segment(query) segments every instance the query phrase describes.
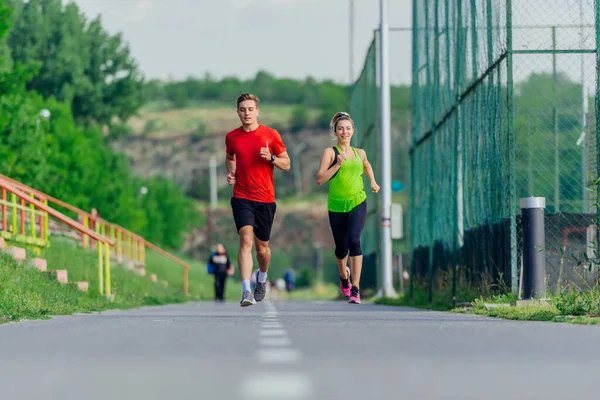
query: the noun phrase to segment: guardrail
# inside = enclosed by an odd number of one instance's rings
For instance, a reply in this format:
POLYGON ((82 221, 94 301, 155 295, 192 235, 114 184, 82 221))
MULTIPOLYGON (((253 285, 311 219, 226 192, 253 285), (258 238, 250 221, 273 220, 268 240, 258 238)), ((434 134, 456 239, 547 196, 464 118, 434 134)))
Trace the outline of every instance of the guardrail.
POLYGON ((88 235, 97 241, 99 288, 100 294, 111 295, 110 274, 110 249, 115 243, 47 205, 47 199, 37 200, 33 193, 23 191, 11 182, 0 175, 0 188, 2 192, 2 221, 1 230, 2 236, 12 240, 44 247, 48 247, 48 215, 52 216, 83 234, 88 235), (29 214, 30 236, 25 234, 27 214, 29 214), (9 207, 11 212, 10 231, 8 227, 8 215, 9 207), (36 217, 39 217, 38 229, 36 234, 36 217), (8 194, 10 194, 11 200, 7 201, 8 194), (25 203, 29 203, 29 207, 25 207, 25 203))
MULTIPOLYGON (((145 245, 146 241, 141 237, 117 225, 104 220, 89 213, 44 193, 12 179, 0 174, 0 177, 13 184, 13 186, 29 193, 36 198, 61 207, 74 213, 78 216, 79 220, 86 228, 90 228, 97 233, 109 238, 117 244, 111 252, 111 254, 120 258, 127 259, 139 264, 145 264, 145 245)), ((81 233, 81 239, 83 248, 94 248, 94 239, 85 233, 81 233)))
MULTIPOLYGON (((89 232, 93 232, 97 235, 110 240, 115 245, 112 249, 108 246, 108 260, 110 263, 110 255, 115 256, 119 262, 127 260, 135 263, 139 265, 145 265, 145 256, 146 248, 150 248, 165 257, 180 265, 183 269, 183 289, 185 294, 189 294, 189 281, 188 274, 189 266, 183 261, 141 237, 116 224, 111 223, 103 219, 19 182, 0 174, 0 178, 12 185, 14 187, 24 192, 29 193, 31 198, 35 198, 45 204, 53 204, 75 213, 79 219, 78 223, 88 230, 82 231, 78 230, 81 234, 81 243, 83 248, 88 248, 93 249, 97 240, 97 236, 90 235, 89 232)), ((47 220, 45 222, 45 234, 48 235, 47 220)))
POLYGON ((2 187, 0 203, 1 207, 2 227, 0 231, 0 236, 6 239, 35 245, 39 253, 39 248, 48 246, 48 224, 47 213, 39 211, 33 204, 29 204, 29 209, 25 204, 25 199, 19 197, 14 193, 9 192, 5 187, 2 187), (30 229, 26 229, 27 215, 29 215, 29 221, 30 229), (36 233, 36 218, 39 218, 39 228, 36 233))

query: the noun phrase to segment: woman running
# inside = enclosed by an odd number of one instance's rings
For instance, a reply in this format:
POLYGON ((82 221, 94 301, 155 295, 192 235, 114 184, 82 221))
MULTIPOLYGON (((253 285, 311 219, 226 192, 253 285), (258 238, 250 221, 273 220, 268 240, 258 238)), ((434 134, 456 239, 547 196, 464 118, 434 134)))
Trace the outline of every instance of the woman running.
POLYGON ((337 112, 330 122, 330 129, 334 139, 337 139, 337 145, 325 149, 322 154, 316 178, 317 186, 329 181, 328 204, 329 220, 335 244, 335 254, 340 274, 340 289, 343 295, 349 299, 349 303, 360 304, 360 279, 362 267, 362 253, 360 241, 361 234, 365 224, 367 207, 362 174, 365 173, 369 179, 373 193, 378 193, 380 188, 375 179, 372 168, 363 149, 353 148, 350 144, 354 131, 354 123, 349 114, 344 112, 337 112), (348 254, 350 258, 350 269, 347 265, 348 254))

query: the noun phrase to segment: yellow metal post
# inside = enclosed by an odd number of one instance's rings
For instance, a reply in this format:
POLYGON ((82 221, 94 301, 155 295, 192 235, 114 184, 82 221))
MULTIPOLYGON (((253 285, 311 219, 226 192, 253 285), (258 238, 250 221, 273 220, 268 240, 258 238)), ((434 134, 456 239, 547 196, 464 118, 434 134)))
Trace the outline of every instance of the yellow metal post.
POLYGON ((99 290, 101 295, 105 294, 104 293, 103 271, 103 243, 101 242, 97 242, 98 260, 98 264, 99 290))
MULTIPOLYGON (((30 226, 31 237, 34 238, 35 238, 35 211, 34 213, 35 208, 33 204, 31 202, 30 205, 30 211, 31 209, 30 216, 30 220, 31 228, 30 226)), ((30 193, 30 197, 34 198, 34 194, 32 193, 30 193)), ((40 228, 41 230, 41 225, 40 228)))
MULTIPOLYGON (((100 223, 97 219, 94 224, 94 231, 99 234, 100 234, 100 223)), ((98 245, 98 241, 96 240, 94 240, 93 244, 94 242, 97 246, 98 245)))
POLYGON ((11 211, 12 221, 12 232, 13 234, 17 234, 17 198, 15 194, 11 192, 11 199, 12 207, 11 211))
MULTIPOLYGON (((44 239, 47 243, 48 241, 48 234, 49 236, 48 229, 48 213, 44 213, 44 239)), ((48 205, 48 201, 49 200, 45 199, 43 200, 43 204, 47 206, 48 205)))
MULTIPOLYGON (((110 228, 110 238, 114 243, 115 239, 115 229, 113 225, 111 225, 110 228)), ((111 251, 112 252, 116 251, 115 250, 114 247, 111 251)))
POLYGON ((107 295, 111 295, 111 290, 110 257, 110 246, 107 244, 102 244, 105 249, 105 279, 106 293, 107 295))

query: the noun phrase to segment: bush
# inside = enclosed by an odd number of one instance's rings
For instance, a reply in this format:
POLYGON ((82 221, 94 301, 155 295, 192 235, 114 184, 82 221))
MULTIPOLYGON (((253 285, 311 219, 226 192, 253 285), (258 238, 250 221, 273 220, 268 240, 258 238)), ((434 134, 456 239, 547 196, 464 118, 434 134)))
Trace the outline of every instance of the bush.
POLYGON ((309 115, 307 106, 301 105, 294 107, 291 115, 289 125, 290 123, 290 129, 292 133, 296 133, 305 128, 308 123, 309 115))
POLYGON ((315 281, 315 277, 313 272, 310 268, 306 267, 305 267, 300 270, 300 271, 296 279, 295 284, 296 288, 312 287, 313 286, 315 281))
POLYGON ((585 316, 583 315, 592 316, 600 316, 600 290, 596 289, 581 291, 574 289, 570 291, 559 295, 555 301, 557 309, 564 315, 585 316))

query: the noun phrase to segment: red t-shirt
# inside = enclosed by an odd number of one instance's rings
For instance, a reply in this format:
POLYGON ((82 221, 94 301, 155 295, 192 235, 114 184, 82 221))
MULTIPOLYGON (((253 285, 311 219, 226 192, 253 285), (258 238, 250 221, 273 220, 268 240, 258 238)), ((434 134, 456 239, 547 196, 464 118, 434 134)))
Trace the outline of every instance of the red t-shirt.
POLYGON ((233 197, 260 202, 275 202, 275 194, 273 173, 274 165, 260 157, 260 149, 268 144, 271 154, 278 155, 287 151, 279 133, 275 130, 260 124, 256 130, 249 132, 243 131, 241 127, 229 132, 226 136, 226 152, 230 155, 235 155, 236 165, 235 171, 236 175, 236 181, 233 192, 233 197))

